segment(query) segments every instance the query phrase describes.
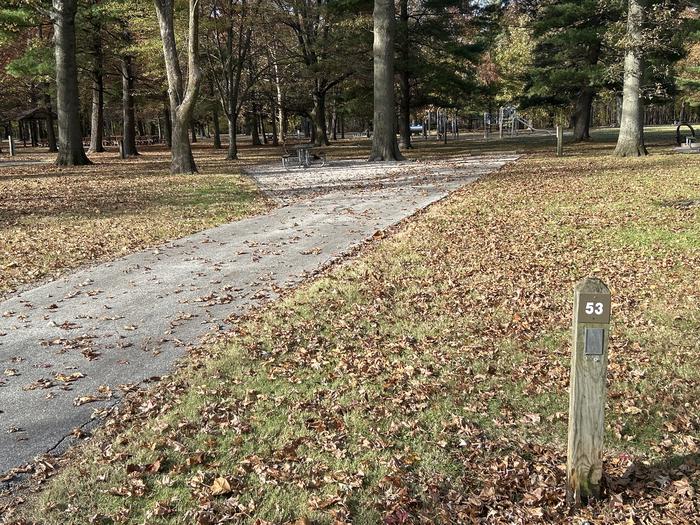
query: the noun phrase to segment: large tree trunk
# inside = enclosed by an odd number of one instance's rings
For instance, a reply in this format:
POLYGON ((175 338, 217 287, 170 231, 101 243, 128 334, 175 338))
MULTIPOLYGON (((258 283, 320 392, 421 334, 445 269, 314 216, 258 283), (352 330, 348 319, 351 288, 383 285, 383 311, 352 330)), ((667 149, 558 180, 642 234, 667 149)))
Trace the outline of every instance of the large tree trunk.
POLYGON ((122 80, 123 139, 124 155, 128 157, 138 155, 136 144, 136 123, 133 93, 134 87, 134 76, 131 56, 123 56, 121 60, 122 80))
POLYGON ((592 87, 586 86, 582 88, 576 101, 574 117, 574 140, 577 142, 588 140, 590 139, 590 127, 592 104, 595 93, 592 87))
POLYGON ((314 144, 317 146, 329 145, 330 143, 327 135, 326 116, 326 111, 325 107, 326 103, 326 92, 321 90, 315 90, 313 93, 313 108, 310 114, 313 126, 313 132, 314 144))
MULTIPOLYGON (((54 120, 53 115, 51 97, 47 90, 44 94, 44 104, 46 108, 47 112, 47 118, 46 122, 47 128, 47 132, 48 152, 58 152, 58 148, 54 128, 54 120)), ((48 86, 45 87, 48 89, 48 86)))
POLYGON ((59 152, 56 160, 57 164, 66 166, 91 164, 83 149, 79 110, 78 76, 75 49, 75 19, 77 8, 77 0, 53 0, 52 20, 54 29, 56 69, 57 101, 58 129, 59 133, 59 152))
POLYGON ((399 130, 402 148, 408 149, 412 148, 411 140, 410 121, 410 73, 408 69, 410 62, 410 48, 408 22, 409 18, 408 9, 408 0, 400 0, 399 37, 400 41, 399 45, 400 49, 401 69, 399 73, 401 95, 400 104, 399 130))
POLYGON ((171 117, 173 122, 172 133, 171 162, 171 173, 176 174, 183 174, 196 173, 197 169, 195 164, 189 139, 190 126, 181 119, 176 119, 173 113, 171 117))
POLYGON ((625 52, 623 98, 620 130, 614 155, 622 157, 635 156, 645 156, 647 152, 644 142, 643 129, 644 124, 643 113, 644 108, 640 86, 643 73, 642 44, 643 9, 640 0, 629 0, 628 10, 627 31, 628 46, 625 52))
POLYGON ((374 10, 373 14, 374 28, 374 41, 373 45, 374 69, 374 131, 372 139, 372 149, 369 161, 388 161, 403 160, 397 143, 395 126, 396 120, 394 101, 394 45, 393 41, 395 21, 394 6, 394 0, 374 0, 374 10))
POLYGON ((174 0, 154 0, 163 46, 168 82, 172 129, 171 166, 171 173, 176 174, 195 173, 197 170, 188 136, 188 132, 201 79, 199 64, 198 41, 199 6, 198 0, 189 0, 188 54, 188 77, 186 90, 184 86, 182 72, 177 51, 174 27, 174 0))

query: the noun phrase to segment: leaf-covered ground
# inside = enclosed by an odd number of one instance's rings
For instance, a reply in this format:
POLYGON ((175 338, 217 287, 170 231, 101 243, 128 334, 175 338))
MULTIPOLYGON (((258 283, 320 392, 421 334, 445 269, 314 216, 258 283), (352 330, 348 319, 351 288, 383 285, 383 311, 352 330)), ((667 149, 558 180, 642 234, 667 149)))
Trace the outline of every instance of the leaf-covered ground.
POLYGON ((366 249, 361 255, 259 314, 240 321, 228 339, 205 349, 150 392, 134 392, 97 437, 71 453, 57 476, 49 458, 35 466, 34 480, 54 479, 20 511, 26 519, 46 523, 259 523, 329 524, 334 523, 580 523, 585 517, 596 523, 699 523, 700 510, 700 284, 700 156, 670 155, 658 147, 650 158, 619 160, 605 155, 611 144, 570 148, 562 160, 537 152, 453 195, 366 249), (605 466, 606 497, 570 515, 564 501, 570 315, 574 282, 587 275, 599 276, 610 286, 613 296, 605 466))
MULTIPOLYGON (((53 276, 84 264, 121 255, 264 210, 266 206, 265 200, 250 181, 240 176, 239 166, 224 161, 222 152, 199 150, 197 157, 203 173, 189 176, 171 176, 168 172, 167 152, 155 148, 145 149, 139 158, 126 160, 115 158, 114 152, 91 155, 94 165, 74 168, 59 168, 50 163, 0 167, 0 296, 22 284, 53 276)), ((20 149, 20 160, 51 160, 53 156, 20 149)))

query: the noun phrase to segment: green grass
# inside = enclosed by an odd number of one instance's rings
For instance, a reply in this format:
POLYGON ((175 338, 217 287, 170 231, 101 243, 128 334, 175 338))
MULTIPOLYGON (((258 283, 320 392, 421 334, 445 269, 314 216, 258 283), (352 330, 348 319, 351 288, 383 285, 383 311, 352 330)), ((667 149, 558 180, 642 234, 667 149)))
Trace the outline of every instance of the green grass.
MULTIPOLYGON (((700 367, 699 211, 660 204, 700 194, 700 156, 675 156, 659 145, 647 159, 615 159, 607 155, 612 146, 597 134, 595 144, 570 146, 566 158, 552 158, 545 138, 526 142, 531 155, 442 202, 352 262, 313 282, 240 325, 227 343, 207 349, 208 359, 194 362, 152 392, 134 397, 116 423, 120 435, 107 430, 70 456, 70 463, 23 512, 45 523, 79 524, 97 513, 121 523, 193 523, 208 516, 229 516, 237 523, 467 523, 474 519, 556 523, 574 520, 563 506, 570 321, 573 283, 587 275, 600 276, 613 292, 613 318, 606 423, 606 469, 615 497, 582 510, 578 516, 618 522, 632 514, 649 522, 697 518, 697 496, 679 495, 672 501, 655 480, 659 474, 700 488, 694 460, 700 438, 698 415, 700 367), (127 464, 147 465, 161 457, 159 473, 127 476, 127 464), (139 407, 150 398, 169 408, 157 416, 139 416, 139 407), (131 487, 135 479, 146 484, 143 495, 110 495, 110 489, 131 487), (215 478, 225 477, 233 489, 228 495, 211 495, 215 478), (632 464, 637 469, 627 485, 619 481, 632 464), (159 502, 173 511, 162 515, 154 512, 159 502)), ((212 187, 195 196, 203 202, 227 188, 212 187)), ((669 135, 651 133, 651 143, 669 135)))

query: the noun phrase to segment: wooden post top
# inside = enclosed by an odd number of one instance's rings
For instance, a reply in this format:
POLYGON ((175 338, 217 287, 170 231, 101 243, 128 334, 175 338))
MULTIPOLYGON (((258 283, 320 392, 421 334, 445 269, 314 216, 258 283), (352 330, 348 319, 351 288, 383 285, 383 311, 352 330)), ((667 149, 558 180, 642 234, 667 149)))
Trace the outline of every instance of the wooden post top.
POLYGON ((599 279, 595 277, 586 277, 577 283, 575 287, 575 293, 579 294, 583 293, 604 294, 610 294, 608 287, 599 279))

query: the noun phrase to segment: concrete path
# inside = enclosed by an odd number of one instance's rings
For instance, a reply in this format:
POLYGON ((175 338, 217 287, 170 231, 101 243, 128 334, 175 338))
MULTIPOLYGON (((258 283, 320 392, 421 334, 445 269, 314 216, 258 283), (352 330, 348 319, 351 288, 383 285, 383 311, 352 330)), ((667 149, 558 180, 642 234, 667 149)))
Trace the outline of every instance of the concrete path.
POLYGON ((5 473, 46 452, 60 453, 72 442, 72 430, 90 425, 94 411, 117 402, 121 395, 120 385, 137 384, 168 371, 189 345, 196 345, 204 334, 225 328, 225 319, 277 296, 276 290, 296 285, 307 276, 372 236, 480 176, 500 168, 515 157, 468 157, 447 159, 433 163, 399 163, 388 166, 354 162, 338 162, 326 168, 287 172, 276 166, 259 167, 253 174, 260 186, 283 205, 266 214, 217 227, 167 244, 78 272, 67 277, 21 293, 0 303, 0 472, 5 473))

